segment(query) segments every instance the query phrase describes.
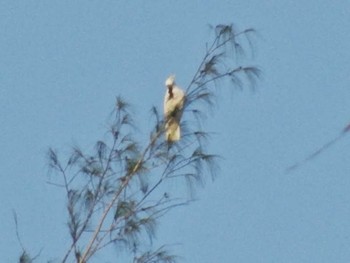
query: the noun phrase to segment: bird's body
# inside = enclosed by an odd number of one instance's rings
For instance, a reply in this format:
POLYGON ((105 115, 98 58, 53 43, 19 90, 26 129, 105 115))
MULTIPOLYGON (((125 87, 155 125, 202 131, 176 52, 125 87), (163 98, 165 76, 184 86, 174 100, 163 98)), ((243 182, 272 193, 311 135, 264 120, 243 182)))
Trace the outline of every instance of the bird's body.
POLYGON ((180 121, 182 116, 185 97, 184 91, 175 84, 175 80, 174 76, 170 76, 166 81, 167 90, 164 101, 165 128, 165 132, 166 140, 171 142, 180 140, 181 136, 180 121))

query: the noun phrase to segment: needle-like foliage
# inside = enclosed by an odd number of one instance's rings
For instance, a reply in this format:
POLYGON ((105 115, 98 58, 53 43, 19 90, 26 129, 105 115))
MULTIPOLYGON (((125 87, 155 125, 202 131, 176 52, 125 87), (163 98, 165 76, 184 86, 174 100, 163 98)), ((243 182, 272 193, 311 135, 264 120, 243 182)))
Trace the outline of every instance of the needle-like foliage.
POLYGON ((122 247, 128 250, 132 256, 131 262, 138 263, 175 262, 176 257, 170 255, 164 247, 154 250, 150 249, 158 221, 165 213, 174 208, 188 203, 188 198, 178 198, 181 192, 171 192, 166 187, 166 182, 171 180, 175 181, 179 179, 187 183, 191 189, 198 183, 202 184, 207 176, 214 178, 217 170, 217 156, 206 151, 208 135, 194 120, 201 122, 206 113, 207 108, 215 106, 213 98, 221 80, 229 80, 233 87, 241 87, 248 83, 253 85, 260 72, 256 67, 237 65, 238 57, 241 59, 244 49, 240 39, 244 40, 255 30, 236 31, 232 25, 220 25, 215 27, 213 41, 207 45, 206 52, 186 90, 184 105, 185 115, 181 124, 184 128, 184 134, 179 142, 169 143, 164 140, 164 119, 154 106, 151 111, 154 117, 154 128, 150 131, 149 141, 145 143, 138 140, 129 104, 122 97, 117 98, 107 140, 98 140, 92 153, 87 153, 77 147, 73 148, 71 154, 66 162, 61 161, 56 152, 51 148, 48 153, 49 165, 57 174, 53 183, 63 188, 67 199, 68 228, 71 240, 61 262, 69 262, 86 263, 108 246, 122 247))

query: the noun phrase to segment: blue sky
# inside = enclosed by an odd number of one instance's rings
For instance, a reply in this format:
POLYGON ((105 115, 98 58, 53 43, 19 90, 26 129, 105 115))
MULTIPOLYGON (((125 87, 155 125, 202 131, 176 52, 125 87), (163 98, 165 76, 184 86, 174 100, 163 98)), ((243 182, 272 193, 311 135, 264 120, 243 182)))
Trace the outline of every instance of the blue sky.
POLYGON ((0 137, 1 219, 0 254, 2 262, 15 262, 21 250, 16 238, 12 210, 17 211, 22 242, 34 253, 43 248, 39 262, 59 257, 65 249, 66 233, 65 201, 61 190, 47 184, 46 150, 52 146, 67 154, 71 145, 77 144, 90 150, 95 141, 104 136, 107 118, 113 106, 115 97, 120 94, 134 106, 141 137, 148 133, 149 110, 153 104, 161 109, 164 92, 164 80, 171 72, 176 74, 179 86, 187 86, 205 52, 205 43, 211 39, 207 24, 233 23, 241 28, 254 27, 259 33, 255 40, 255 56, 244 63, 258 65, 263 71, 263 77, 255 94, 248 90, 231 92, 224 86, 218 99, 219 106, 206 122, 207 130, 214 132, 210 149, 224 157, 219 178, 197 192, 198 201, 166 215, 158 231, 158 243, 178 244, 172 250, 186 262, 350 262, 350 173, 349 150, 350 140, 347 136, 317 158, 289 174, 285 174, 285 168, 304 157, 338 134, 350 120, 348 109, 350 93, 350 3, 346 1, 256 1, 82 1, 2 0, 0 12, 0 118, 1 124, 0 137))

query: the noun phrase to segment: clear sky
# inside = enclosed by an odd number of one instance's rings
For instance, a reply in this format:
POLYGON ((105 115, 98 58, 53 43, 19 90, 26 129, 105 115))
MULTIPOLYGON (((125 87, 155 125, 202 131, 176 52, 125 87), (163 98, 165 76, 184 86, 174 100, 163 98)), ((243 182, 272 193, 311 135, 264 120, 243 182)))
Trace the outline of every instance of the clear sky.
POLYGON ((220 175, 214 183, 209 183, 197 192, 198 201, 187 207, 183 207, 168 214, 164 219, 158 231, 158 243, 177 244, 172 251, 181 257, 182 262, 195 263, 228 262, 328 262, 350 262, 350 165, 349 152, 350 138, 346 137, 317 158, 289 174, 285 174, 285 168, 304 157, 338 134, 350 120, 349 106, 350 90, 350 2, 345 0, 271 1, 250 0, 240 1, 217 0, 195 1, 133 1, 1 0, 0 17, 1 34, 0 41, 0 179, 1 212, 0 262, 15 262, 21 250, 16 238, 12 210, 17 211, 22 242, 34 254, 43 248, 39 262, 59 257, 65 249, 67 237, 64 195, 60 190, 46 183, 48 179, 45 154, 48 147, 58 148, 63 154, 68 152, 71 145, 77 144, 90 150, 95 141, 104 136, 106 129, 106 120, 114 104, 115 97, 120 94, 134 106, 141 137, 149 132, 149 110, 153 104, 161 109, 164 93, 164 80, 171 73, 175 73, 180 87, 188 84, 205 51, 205 43, 211 39, 208 24, 233 23, 241 28, 252 27, 260 33, 255 39, 255 56, 246 63, 260 66, 263 71, 263 77, 255 94, 248 90, 231 92, 224 86, 218 101, 220 105, 206 123, 207 130, 215 132, 209 150, 223 156, 220 175))

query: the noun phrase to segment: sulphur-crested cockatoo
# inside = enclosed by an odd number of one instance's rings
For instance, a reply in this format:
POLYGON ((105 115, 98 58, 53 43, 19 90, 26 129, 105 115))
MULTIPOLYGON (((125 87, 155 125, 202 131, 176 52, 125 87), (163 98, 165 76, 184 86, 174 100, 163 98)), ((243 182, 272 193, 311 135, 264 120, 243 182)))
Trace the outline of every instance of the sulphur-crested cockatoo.
POLYGON ((175 77, 176 76, 172 75, 167 78, 165 83, 167 90, 165 95, 164 104, 165 126, 165 130, 166 140, 171 142, 180 140, 181 135, 180 126, 180 120, 183 112, 183 108, 185 97, 184 91, 175 84, 175 77))

